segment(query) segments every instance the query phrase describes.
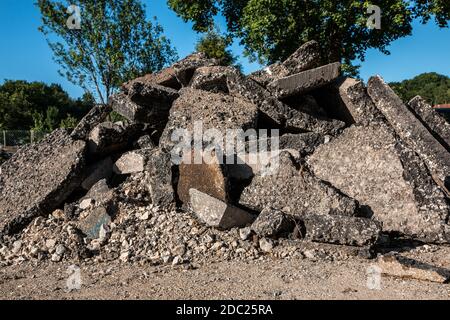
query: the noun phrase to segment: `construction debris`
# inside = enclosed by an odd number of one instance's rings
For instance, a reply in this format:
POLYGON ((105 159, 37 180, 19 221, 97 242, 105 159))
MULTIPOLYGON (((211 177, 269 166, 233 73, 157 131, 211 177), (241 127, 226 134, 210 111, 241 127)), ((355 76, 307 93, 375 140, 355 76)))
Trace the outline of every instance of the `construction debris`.
MULTIPOLYGON (((238 259, 249 260, 271 258, 327 259, 331 261, 355 256, 370 257, 386 244, 399 238, 439 245, 450 243, 450 194, 445 186, 450 175, 449 126, 421 98, 415 98, 406 106, 380 77, 372 78, 366 88, 362 81, 341 77, 339 62, 323 65, 319 43, 312 41, 300 47, 290 58, 246 77, 238 68, 226 66, 197 52, 168 68, 125 83, 121 91, 110 97, 108 106, 96 105, 72 132, 57 130, 40 142, 24 147, 0 166, 0 265, 19 264, 25 261, 117 261, 121 263, 168 264, 174 267, 208 259, 238 259), (111 109, 126 119, 115 124, 107 121, 111 109)), ((417 264, 411 270, 398 267, 397 262, 383 261, 384 273, 443 282, 442 270, 424 271, 417 264)))

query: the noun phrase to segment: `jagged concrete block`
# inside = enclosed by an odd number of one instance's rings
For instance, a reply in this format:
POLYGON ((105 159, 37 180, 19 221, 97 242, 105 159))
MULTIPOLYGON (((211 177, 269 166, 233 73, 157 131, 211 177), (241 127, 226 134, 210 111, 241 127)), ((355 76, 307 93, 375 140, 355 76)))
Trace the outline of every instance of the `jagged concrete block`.
POLYGON ((77 222, 77 226, 87 237, 91 239, 95 239, 99 238, 100 229, 105 225, 108 226, 111 222, 111 218, 108 214, 106 209, 103 207, 97 207, 90 210, 86 213, 86 217, 77 222))
POLYGON ((227 78, 240 73, 240 71, 233 67, 221 66, 215 66, 211 67, 202 67, 197 69, 194 74, 191 81, 189 86, 194 89, 202 90, 207 91, 218 93, 220 92, 224 93, 228 93, 227 78))
POLYGON ((38 143, 29 145, 22 148, 10 159, 0 167, 0 235, 11 234, 19 231, 38 216, 50 214, 62 204, 72 192, 80 186, 82 174, 85 164, 85 156, 86 142, 79 140, 73 140, 66 130, 58 129, 38 143))
POLYGON ((300 131, 304 130, 324 134, 335 135, 339 133, 346 125, 345 123, 339 120, 334 119, 320 118, 312 116, 308 114, 303 113, 293 109, 289 113, 285 125, 286 128, 293 131, 300 131))
POLYGON ((171 155, 159 149, 156 149, 151 152, 151 156, 148 158, 145 170, 148 187, 153 204, 159 206, 167 206, 175 202, 175 195, 173 185, 173 173, 172 168, 171 155))
POLYGON ((376 107, 367 92, 367 89, 362 81, 350 78, 343 78, 335 84, 338 96, 334 96, 335 100, 333 104, 338 110, 335 112, 340 116, 339 118, 345 119, 347 124, 367 124, 373 121, 377 121, 383 118, 382 114, 380 112, 376 107), (335 99, 339 97, 341 99, 335 99))
POLYGON ((319 105, 316 98, 312 95, 307 95, 303 96, 297 96, 282 100, 283 102, 293 109, 312 116, 319 118, 327 118, 328 116, 327 112, 323 106, 319 105))
POLYGON ((446 283, 450 278, 450 270, 434 266, 401 256, 391 255, 387 255, 377 258, 377 265, 381 270, 382 274, 394 277, 409 279, 415 279, 425 281, 440 283, 446 283))
POLYGON ((187 87, 189 84, 196 69, 201 67, 216 66, 220 65, 220 61, 216 59, 211 59, 207 58, 206 54, 200 52, 196 52, 188 56, 182 60, 178 62, 173 65, 177 79, 182 85, 183 87, 187 87))
POLYGON ((368 126, 354 126, 347 129, 338 137, 326 144, 319 146, 309 158, 308 163, 317 177, 330 183, 347 195, 356 199, 365 210, 367 215, 373 215, 375 219, 383 222, 383 230, 389 232, 398 232, 411 237, 430 242, 446 242, 445 229, 445 220, 450 212, 449 207, 442 192, 430 176, 422 161, 407 147, 398 142, 392 129, 383 123, 374 123, 368 126))
MULTIPOLYGON (((180 98, 176 100, 170 112, 169 120, 160 140, 160 146, 168 152, 172 152, 173 147, 179 143, 179 141, 174 141, 172 135, 175 132, 180 132, 185 129, 193 140, 195 122, 201 121, 201 130, 204 132, 210 129, 218 130, 225 137, 227 129, 243 129, 244 131, 248 129, 256 128, 258 119, 258 111, 256 106, 244 99, 233 97, 220 93, 213 93, 194 89, 186 88, 182 90, 180 98)), ((184 141, 185 145, 189 145, 189 141, 184 141)))
MULTIPOLYGON (((239 201, 241 206, 257 211, 261 211, 266 207, 270 206, 274 208, 296 216, 307 214, 330 214, 352 216, 358 214, 358 203, 354 200, 334 189, 312 175, 305 166, 298 169, 288 152, 282 152, 279 156, 277 169, 266 175, 258 175, 253 178, 251 182, 243 191, 239 201)), ((276 168, 276 164, 272 165, 276 168)))
POLYGON ((130 174, 141 172, 143 172, 148 164, 153 153, 155 152, 154 149, 139 149, 141 150, 136 150, 128 152, 122 155, 114 164, 113 171, 117 174, 121 175, 130 174))
POLYGON ((408 105, 418 118, 429 130, 438 141, 450 152, 450 125, 439 113, 435 111, 433 107, 426 102, 422 97, 416 95, 408 104, 408 105))
POLYGON ((108 157, 100 161, 89 166, 86 170, 85 178, 81 184, 82 188, 86 190, 90 190, 97 182, 104 179, 108 180, 111 178, 113 171, 113 163, 112 158, 108 157))
POLYGON ((279 210, 268 207, 262 211, 252 225, 251 228, 258 236, 263 237, 276 237, 284 233, 290 233, 294 230, 295 224, 294 218, 279 210))
POLYGON ((440 181, 448 186, 450 185, 450 153, 440 144, 420 121, 415 116, 381 77, 377 76, 370 78, 368 86, 368 92, 377 107, 382 113, 400 138, 408 144, 425 162, 429 169, 440 181))
POLYGON ((239 208, 229 205, 222 201, 208 195, 195 189, 189 189, 190 199, 190 204, 193 211, 200 220, 209 226, 225 230, 227 229, 243 227, 253 222, 255 218, 253 215, 239 208))
POLYGON ((286 77, 289 75, 289 70, 280 63, 276 63, 254 72, 248 75, 247 79, 254 81, 265 88, 272 82, 278 79, 286 77))
POLYGON ((133 85, 133 84, 137 82, 147 84, 155 84, 178 90, 182 87, 181 83, 177 79, 175 71, 172 67, 163 69, 159 72, 145 75, 145 76, 137 78, 133 80, 129 81, 122 85, 122 91, 127 95, 129 90, 133 85))
POLYGON ((340 62, 330 64, 318 68, 305 71, 274 81, 268 85, 268 89, 276 95, 280 99, 286 98, 291 96, 300 95, 329 84, 335 80, 340 76, 341 66, 340 62))
POLYGON ((111 111, 110 106, 101 104, 96 104, 88 113, 78 124, 72 132, 71 137, 75 139, 87 140, 89 133, 93 130, 95 126, 105 121, 108 115, 111 111))
POLYGON ((125 149, 132 141, 136 135, 139 135, 143 128, 141 125, 137 124, 124 125, 119 123, 105 122, 98 125, 90 132, 88 142, 89 152, 95 156, 106 156, 112 153, 118 152, 125 149))
POLYGON ((190 190, 195 189, 224 202, 228 202, 230 189, 227 166, 221 163, 219 158, 215 159, 218 161, 205 162, 201 154, 200 157, 201 163, 196 163, 195 158, 195 152, 194 149, 190 155, 191 159, 190 163, 182 162, 179 167, 179 176, 177 190, 178 198, 185 204, 189 203, 190 197, 190 190))
POLYGON ((142 136, 136 141, 134 145, 136 149, 152 149, 157 147, 154 142, 150 135, 145 135, 143 136, 142 136))
POLYGON ((311 241, 345 245, 356 246, 366 246, 374 244, 377 240, 381 231, 381 224, 369 219, 357 217, 351 217, 331 215, 309 214, 302 216, 300 219, 304 225, 306 239, 311 241))

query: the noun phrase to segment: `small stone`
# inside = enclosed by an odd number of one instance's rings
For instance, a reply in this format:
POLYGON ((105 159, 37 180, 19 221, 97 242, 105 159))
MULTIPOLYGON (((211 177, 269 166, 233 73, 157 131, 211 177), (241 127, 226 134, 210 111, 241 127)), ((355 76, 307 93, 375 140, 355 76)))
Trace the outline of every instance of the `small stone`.
POLYGON ((20 240, 18 240, 13 243, 12 253, 13 252, 15 254, 19 253, 19 252, 22 247, 22 241, 20 240))
POLYGON ((64 211, 60 209, 55 210, 52 214, 53 218, 57 219, 58 220, 64 220, 65 216, 64 211))
POLYGON ((57 262, 61 261, 62 257, 56 253, 54 253, 51 257, 51 261, 53 262, 57 262))
POLYGON ((176 247, 175 247, 172 252, 174 255, 178 256, 182 256, 186 253, 186 249, 185 245, 180 245, 176 247))
POLYGON ((177 256, 173 259, 172 264, 174 266, 179 265, 183 263, 183 260, 181 256, 177 256))
POLYGON ((64 245, 60 244, 56 246, 56 248, 55 253, 61 256, 65 253, 66 249, 64 245))
POLYGON ((246 227, 239 230, 240 239, 244 241, 248 239, 249 239, 250 236, 252 231, 250 227, 246 227))
POLYGON ((120 261, 124 262, 128 262, 130 253, 129 251, 125 251, 121 253, 119 257, 120 261))
POLYGON ((82 200, 80 204, 79 203, 79 208, 83 210, 85 210, 91 207, 94 203, 93 199, 89 198, 82 200))
POLYGON ((263 238, 259 240, 259 244, 260 248, 263 252, 271 252, 273 248, 273 244, 272 240, 264 238, 263 238))
POLYGON ((47 248, 48 249, 52 249, 54 248, 56 244, 56 240, 54 239, 48 239, 47 241, 46 239, 46 244, 45 244, 47 248))

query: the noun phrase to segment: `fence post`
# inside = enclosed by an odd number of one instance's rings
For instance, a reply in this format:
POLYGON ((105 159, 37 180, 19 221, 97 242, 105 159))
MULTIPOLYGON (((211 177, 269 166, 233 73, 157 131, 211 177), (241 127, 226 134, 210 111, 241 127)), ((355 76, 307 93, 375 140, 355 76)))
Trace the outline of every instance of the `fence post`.
POLYGON ((34 143, 34 130, 30 130, 30 143, 34 143))
POLYGON ((4 147, 6 147, 6 132, 7 131, 3 130, 3 135, 4 147))

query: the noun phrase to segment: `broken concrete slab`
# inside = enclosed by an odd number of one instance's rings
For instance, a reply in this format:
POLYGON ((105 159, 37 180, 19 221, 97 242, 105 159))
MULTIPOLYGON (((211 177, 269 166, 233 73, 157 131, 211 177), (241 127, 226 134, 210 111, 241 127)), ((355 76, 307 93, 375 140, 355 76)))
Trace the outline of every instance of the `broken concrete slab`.
POLYGON ((127 148, 127 147, 138 134, 142 131, 143 127, 142 125, 136 124, 123 125, 118 123, 105 122, 98 125, 90 132, 88 142, 89 153, 97 157, 103 157, 116 152, 119 152, 127 148))
POLYGON ((294 74, 302 72, 319 66, 321 58, 319 44, 315 41, 310 41, 299 47, 290 57, 289 57, 282 63, 276 63, 263 69, 251 74, 248 78, 257 82, 265 87, 270 83, 274 81, 288 76, 294 74))
POLYGON ((225 230, 235 228, 244 227, 254 221, 255 217, 251 214, 239 208, 229 205, 224 202, 195 189, 189 189, 190 200, 190 204, 193 211, 200 220, 209 226, 225 230))
POLYGON ((370 78, 368 86, 368 92, 377 107, 382 113, 393 128, 398 136, 410 146, 425 162, 431 172, 436 175, 441 182, 450 186, 450 153, 440 144, 420 121, 415 116, 389 86, 384 81, 380 76, 370 78))
POLYGON ((285 125, 288 130, 297 131, 309 131, 323 134, 336 135, 347 125, 340 120, 314 117, 308 114, 303 113, 293 109, 289 113, 285 125))
POLYGON ((198 155, 202 161, 198 164, 195 160, 195 151, 192 151, 191 155, 191 160, 188 164, 185 160, 179 166, 177 192, 179 200, 185 204, 189 203, 190 197, 190 190, 194 189, 207 194, 221 201, 228 203, 230 199, 229 195, 230 189, 227 166, 217 158, 217 161, 204 161, 202 154, 198 155))
POLYGON ((36 217, 49 214, 62 205, 69 195, 80 186, 82 174, 85 164, 85 156, 86 142, 79 140, 73 140, 66 130, 58 129, 38 143, 29 145, 22 148, 0 167, 0 236, 18 232, 36 217))
POLYGON ((450 152, 450 123, 445 120, 433 107, 426 102, 426 100, 419 96, 415 96, 408 104, 409 108, 413 111, 416 116, 422 123, 445 148, 450 152))
POLYGON ((289 215, 279 210, 268 207, 262 211, 254 222, 251 226, 251 228, 258 236, 263 237, 276 237, 282 234, 286 233, 290 233, 294 230, 295 224, 295 219, 289 215))
POLYGON ((310 214, 306 214, 299 218, 304 226, 306 239, 311 241, 354 246, 366 246, 374 244, 377 240, 381 231, 381 224, 366 218, 331 215, 310 214))
POLYGON ((108 226, 111 222, 111 218, 108 214, 106 209, 103 207, 97 207, 90 210, 86 213, 86 217, 81 219, 76 224, 79 229, 90 239, 98 239, 99 237, 102 226, 108 226))
POLYGON ((93 203, 93 207, 101 207, 105 208, 110 216, 114 216, 116 214, 118 197, 117 196, 116 189, 110 188, 108 184, 106 179, 102 179, 92 186, 92 187, 84 197, 79 200, 79 205, 83 200, 90 199, 93 203))
POLYGON ((197 69, 194 74, 191 81, 189 86, 194 89, 202 90, 217 93, 221 92, 224 93, 228 93, 227 77, 234 76, 240 73, 240 71, 234 67, 224 66, 214 66, 212 67, 202 67, 197 69))
POLYGON ((377 260, 377 265, 381 270, 382 274, 394 277, 409 279, 415 279, 425 281, 440 283, 447 283, 450 278, 450 270, 434 266, 398 255, 390 255, 380 256, 377 260))
POLYGON ((328 116, 326 111, 323 107, 319 105, 315 97, 311 95, 307 95, 303 96, 295 96, 282 101, 291 108, 318 118, 327 118, 328 116))
POLYGON ((159 72, 145 75, 145 76, 137 78, 126 83, 122 85, 122 91, 127 95, 129 90, 133 85, 133 84, 137 82, 145 84, 155 84, 170 88, 177 90, 181 89, 182 86, 177 79, 175 71, 172 67, 163 69, 159 72))
MULTIPOLYGON (((176 133, 186 132, 192 140, 194 136, 194 125, 198 122, 201 127, 200 132, 195 133, 201 135, 206 131, 211 129, 220 132, 225 137, 227 129, 240 129, 244 130, 256 128, 258 119, 258 111, 256 106, 246 100, 219 93, 213 93, 205 91, 187 88, 182 90, 180 98, 176 100, 170 112, 169 120, 160 140, 160 146, 166 151, 171 152, 174 146, 180 142, 173 139, 172 134, 176 133)), ((185 145, 190 145, 189 141, 184 141, 185 145)))
POLYGON ((187 87, 189 84, 196 69, 201 67, 216 66, 220 65, 220 61, 216 59, 211 59, 207 58, 206 54, 199 52, 190 55, 176 63, 171 67, 174 69, 177 79, 182 85, 183 87, 187 87))
POLYGON ((334 98, 334 103, 333 104, 335 108, 334 112, 336 113, 339 119, 343 119, 348 124, 367 124, 373 121, 377 121, 383 118, 382 114, 378 110, 368 94, 367 89, 362 81, 350 78, 342 78, 333 85, 336 90, 336 94, 341 98, 339 99, 334 98))
POLYGON ((113 171, 113 163, 112 158, 108 157, 100 161, 89 166, 86 170, 85 178, 82 183, 81 187, 86 190, 90 190, 97 182, 103 179, 109 180, 111 178, 113 171))
POLYGON ((157 147, 150 135, 146 135, 142 136, 135 142, 134 147, 137 149, 152 149, 157 147))
POLYGON ((168 206, 175 202, 175 193, 173 187, 173 176, 171 155, 159 149, 154 149, 146 162, 145 174, 146 172, 146 180, 153 205, 162 206, 168 206))
POLYGON ((315 175, 319 178, 330 183, 347 195, 356 199, 369 216, 373 215, 375 219, 383 222, 383 231, 390 232, 398 232, 411 237, 432 242, 445 242, 444 227, 446 218, 450 212, 450 207, 446 203, 445 196, 432 179, 422 161, 410 150, 398 142, 392 129, 382 123, 373 123, 367 126, 353 126, 347 129, 338 137, 326 144, 319 146, 309 158, 308 163, 315 175))
POLYGON ((268 85, 268 89, 278 98, 281 99, 297 95, 301 95, 329 84, 335 80, 340 76, 341 68, 341 64, 338 62, 330 64, 318 68, 305 71, 274 81, 268 85))
POLYGON ((306 167, 302 167, 298 168, 288 152, 283 152, 279 155, 278 164, 278 170, 274 170, 270 175, 259 175, 255 176, 249 185, 243 191, 238 204, 255 211, 261 211, 266 207, 270 206, 290 214, 297 215, 310 214, 330 214, 352 216, 358 214, 358 202, 350 198, 313 176, 306 167))
POLYGON ((134 150, 126 153, 121 156, 114 164, 113 170, 115 174, 123 175, 136 173, 144 171, 146 167, 149 162, 152 155, 155 149, 142 149, 138 150, 134 150))
POLYGON ((101 123, 105 121, 109 113, 112 111, 110 106, 101 104, 97 104, 89 111, 87 115, 83 117, 83 118, 78 124, 72 132, 71 137, 75 139, 87 140, 90 132, 94 129, 94 127, 101 123))

